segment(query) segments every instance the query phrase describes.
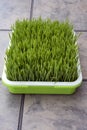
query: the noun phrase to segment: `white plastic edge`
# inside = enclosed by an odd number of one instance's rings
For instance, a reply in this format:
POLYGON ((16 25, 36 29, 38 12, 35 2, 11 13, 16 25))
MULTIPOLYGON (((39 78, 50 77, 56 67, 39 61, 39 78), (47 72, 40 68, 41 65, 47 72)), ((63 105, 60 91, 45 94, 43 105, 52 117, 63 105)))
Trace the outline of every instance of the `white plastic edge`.
POLYGON ((4 67, 2 77, 2 81, 6 84, 12 86, 75 86, 79 85, 82 81, 82 73, 80 68, 80 64, 79 63, 78 70, 79 75, 77 80, 72 82, 50 82, 36 81, 11 81, 7 79, 5 71, 5 64, 4 67))

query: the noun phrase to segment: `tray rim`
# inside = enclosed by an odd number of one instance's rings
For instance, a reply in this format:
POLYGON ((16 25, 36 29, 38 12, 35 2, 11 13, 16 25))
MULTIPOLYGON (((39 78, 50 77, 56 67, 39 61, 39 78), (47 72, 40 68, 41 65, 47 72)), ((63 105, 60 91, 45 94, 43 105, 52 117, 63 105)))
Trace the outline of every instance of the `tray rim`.
POLYGON ((14 86, 16 87, 17 86, 21 87, 24 86, 24 87, 27 86, 49 86, 47 87, 52 86, 56 86, 57 87, 58 86, 63 87, 61 86, 66 87, 74 87, 79 85, 80 83, 81 85, 82 79, 82 74, 80 64, 80 62, 78 66, 77 65, 78 72, 78 76, 77 80, 76 80, 72 82, 52 82, 48 81, 50 82, 46 81, 48 82, 44 81, 46 82, 42 81, 11 81, 7 79, 5 71, 6 68, 4 64, 4 67, 2 75, 2 82, 8 86, 12 86, 10 87, 14 86))

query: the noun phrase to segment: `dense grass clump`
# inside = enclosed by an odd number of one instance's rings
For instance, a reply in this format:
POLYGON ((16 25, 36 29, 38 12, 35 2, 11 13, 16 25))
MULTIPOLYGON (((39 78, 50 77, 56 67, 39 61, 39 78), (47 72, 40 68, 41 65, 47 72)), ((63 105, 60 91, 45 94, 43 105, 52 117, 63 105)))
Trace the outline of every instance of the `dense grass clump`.
POLYGON ((6 74, 8 79, 12 81, 72 81, 76 80, 78 76, 77 69, 78 58, 77 56, 78 48, 76 44, 77 37, 73 34, 73 27, 68 21, 62 22, 56 21, 52 21, 48 19, 43 21, 40 17, 39 19, 28 20, 16 21, 16 22, 12 27, 12 33, 10 36, 10 43, 11 41, 10 47, 6 52, 6 59, 5 57, 6 63, 6 74))

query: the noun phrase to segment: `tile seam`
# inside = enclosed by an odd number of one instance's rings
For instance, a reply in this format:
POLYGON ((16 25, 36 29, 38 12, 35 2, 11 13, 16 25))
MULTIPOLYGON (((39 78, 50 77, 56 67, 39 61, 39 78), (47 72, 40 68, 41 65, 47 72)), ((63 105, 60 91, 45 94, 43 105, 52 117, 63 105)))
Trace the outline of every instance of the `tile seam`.
POLYGON ((31 4, 30 13, 30 21, 32 19, 33 13, 33 12, 34 0, 31 0, 31 4))
POLYGON ((19 113, 18 124, 17 130, 22 130, 22 124, 23 116, 24 106, 25 94, 24 94, 22 95, 21 96, 21 100, 19 113))
MULTIPOLYGON (((21 101, 20 106, 19 115, 18 122, 18 126, 17 130, 22 130, 22 125, 23 119, 24 105, 25 98, 25 94, 24 93, 21 97, 21 101)), ((30 14, 30 18, 29 18, 31 21, 33 14, 33 10, 34 0, 31 0, 30 14)))

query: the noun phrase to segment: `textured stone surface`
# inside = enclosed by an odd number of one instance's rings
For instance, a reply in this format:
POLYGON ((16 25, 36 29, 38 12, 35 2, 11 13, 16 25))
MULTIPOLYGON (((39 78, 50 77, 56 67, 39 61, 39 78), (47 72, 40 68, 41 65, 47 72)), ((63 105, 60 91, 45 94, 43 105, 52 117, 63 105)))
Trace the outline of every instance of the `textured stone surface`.
POLYGON ((87 83, 83 83, 82 85, 77 91, 74 95, 38 95, 26 95, 24 107, 23 123, 22 126, 23 126, 22 130, 58 130, 86 130, 87 128, 87 83))
POLYGON ((1 80, 0 82, 0 130, 17 130, 18 120, 20 105, 20 98, 21 100, 20 95, 13 95, 9 93, 6 87, 1 84, 1 80))
POLYGON ((7 31, 0 31, 0 77, 1 79, 2 71, 3 71, 4 59, 6 49, 9 43, 9 32, 7 31))
POLYGON ((33 17, 37 17, 36 18, 40 16, 43 18, 47 18, 48 17, 52 19, 52 20, 57 19, 61 21, 66 19, 67 17, 72 23, 73 25, 74 23, 74 28, 77 29, 87 29, 87 0, 35 0, 34 2, 34 6, 33 17))
POLYGON ((1 1, 0 2, 0 29, 4 28, 7 29, 5 28, 10 28, 11 24, 13 24, 17 18, 18 19, 29 18, 30 16, 30 5, 31 7, 30 3, 31 5, 31 0, 13 0, 15 1, 9 0, 3 0, 1 1))

